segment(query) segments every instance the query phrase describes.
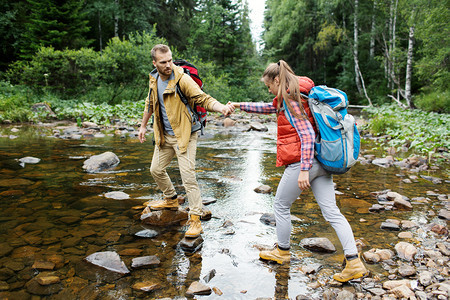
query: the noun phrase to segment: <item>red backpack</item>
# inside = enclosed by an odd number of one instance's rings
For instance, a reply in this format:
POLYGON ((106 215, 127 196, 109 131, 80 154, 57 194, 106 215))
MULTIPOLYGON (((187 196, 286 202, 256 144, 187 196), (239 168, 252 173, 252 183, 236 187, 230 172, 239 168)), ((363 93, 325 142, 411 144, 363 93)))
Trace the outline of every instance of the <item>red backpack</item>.
MULTIPOLYGON (((190 107, 185 96, 182 92, 179 86, 179 83, 177 83, 177 91, 183 103, 187 106, 189 110, 195 112, 194 117, 195 119, 195 114, 198 118, 198 122, 200 123, 199 127, 195 126, 198 124, 195 124, 196 120, 193 121, 193 131, 201 130, 202 135, 203 133, 203 129, 206 125, 207 113, 206 109, 198 105, 194 105, 194 109, 190 107)), ((197 67, 183 59, 180 59, 173 61, 174 64, 183 68, 185 74, 188 74, 199 86, 203 91, 203 81, 199 76, 197 67)))

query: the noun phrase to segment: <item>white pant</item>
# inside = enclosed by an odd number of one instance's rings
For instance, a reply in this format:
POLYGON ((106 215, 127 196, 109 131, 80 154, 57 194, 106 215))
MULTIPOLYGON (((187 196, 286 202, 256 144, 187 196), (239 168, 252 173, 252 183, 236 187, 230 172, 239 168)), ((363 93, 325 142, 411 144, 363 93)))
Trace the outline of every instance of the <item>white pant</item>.
MULTIPOLYGON (((352 230, 350 225, 337 206, 336 202, 332 175, 322 168, 319 162, 314 158, 312 167, 309 173, 309 178, 312 191, 324 217, 331 225, 335 231, 341 243, 345 255, 358 254, 357 249, 352 230)), ((292 227, 290 210, 291 206, 301 193, 302 191, 298 186, 298 178, 300 171, 300 162, 287 166, 280 181, 275 198, 274 207, 278 245, 283 248, 289 248, 290 244, 290 236, 292 227)))

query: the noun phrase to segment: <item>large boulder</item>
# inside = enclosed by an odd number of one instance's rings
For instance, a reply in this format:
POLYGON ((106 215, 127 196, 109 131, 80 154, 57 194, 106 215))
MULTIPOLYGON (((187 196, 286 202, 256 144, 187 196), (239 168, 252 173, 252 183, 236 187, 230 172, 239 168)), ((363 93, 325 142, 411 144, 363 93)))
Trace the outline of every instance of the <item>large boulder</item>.
POLYGON ((112 168, 116 166, 120 163, 120 161, 117 155, 110 151, 97 155, 92 156, 84 162, 83 169, 87 171, 89 173, 95 173, 103 171, 103 170, 112 168))
POLYGON ((306 238, 301 240, 300 245, 301 246, 311 251, 320 252, 331 253, 336 251, 335 247, 329 239, 325 238, 306 238))

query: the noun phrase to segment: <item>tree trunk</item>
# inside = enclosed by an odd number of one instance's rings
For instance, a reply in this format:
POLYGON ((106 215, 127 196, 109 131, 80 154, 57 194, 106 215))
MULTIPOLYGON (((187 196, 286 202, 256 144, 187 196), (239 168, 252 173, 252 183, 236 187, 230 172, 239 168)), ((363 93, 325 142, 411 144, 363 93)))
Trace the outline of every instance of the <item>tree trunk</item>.
POLYGON ((358 17, 357 19, 358 13, 358 1, 360 0, 355 0, 354 3, 355 7, 354 16, 354 41, 353 50, 355 77, 355 81, 359 94, 362 94, 362 90, 361 85, 359 68, 358 53, 358 29, 359 31, 358 24, 358 17))
POLYGON ((413 106, 411 94, 411 88, 412 68, 413 56, 414 38, 414 34, 415 28, 413 24, 410 28, 409 33, 408 45, 407 60, 406 72, 405 89, 405 96, 408 108, 413 108, 413 106))
POLYGON ((102 34, 101 17, 100 10, 98 10, 98 22, 99 38, 99 43, 100 53, 102 53, 102 34))
POLYGON ((370 43, 370 48, 369 52, 371 60, 372 59, 374 59, 375 53, 375 44, 376 26, 376 15, 378 4, 378 0, 374 0, 372 18, 371 30, 370 43))
POLYGON ((114 17, 114 35, 115 37, 119 37, 119 0, 114 0, 116 5, 116 7, 114 17))

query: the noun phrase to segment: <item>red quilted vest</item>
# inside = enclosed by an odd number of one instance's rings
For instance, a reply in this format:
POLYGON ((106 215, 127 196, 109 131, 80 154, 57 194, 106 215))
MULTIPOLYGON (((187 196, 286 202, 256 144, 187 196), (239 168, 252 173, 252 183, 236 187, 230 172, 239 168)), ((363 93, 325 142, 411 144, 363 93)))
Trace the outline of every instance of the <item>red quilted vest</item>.
MULTIPOLYGON (((284 111, 279 111, 277 119, 277 153, 276 166, 284 166, 301 161, 301 141, 295 128, 290 123, 285 115, 284 111)), ((314 86, 313 81, 307 77, 299 77, 300 91, 303 93, 308 94, 310 89, 314 86)), ((303 107, 316 133, 317 131, 313 117, 306 100, 302 100, 303 107)), ((276 96, 273 101, 273 106, 277 108, 278 106, 278 100, 276 96)))

